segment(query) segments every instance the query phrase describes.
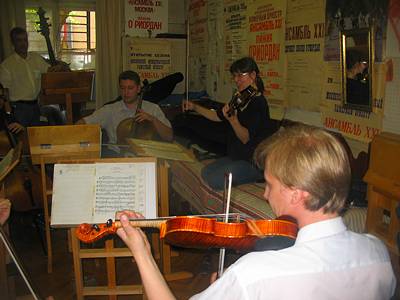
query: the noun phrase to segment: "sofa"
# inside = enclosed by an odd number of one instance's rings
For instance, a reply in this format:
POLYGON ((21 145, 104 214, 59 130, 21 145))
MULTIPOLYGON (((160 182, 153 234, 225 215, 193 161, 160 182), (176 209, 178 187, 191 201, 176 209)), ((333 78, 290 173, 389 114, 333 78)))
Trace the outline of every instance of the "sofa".
MULTIPOLYGON (((201 168, 210 161, 205 160, 201 161, 197 161, 193 162, 188 162, 174 161, 170 163, 170 169, 171 187, 174 201, 180 201, 186 204, 192 212, 200 214, 224 213, 223 193, 212 189, 201 179, 201 168)), ((259 219, 276 218, 270 206, 263 196, 265 183, 250 183, 240 185, 232 188, 231 199, 231 212, 241 213, 242 216, 250 218, 259 219)), ((367 211, 366 207, 359 207, 351 204, 356 202, 349 198, 347 207, 343 213, 344 220, 349 229, 358 232, 365 232, 365 227, 367 211)), ((333 133, 344 146, 349 156, 350 166, 351 164, 353 182, 360 182, 368 166, 368 155, 365 153, 361 153, 354 159, 350 148, 345 139, 339 133, 333 133)), ((281 122, 279 127, 284 127, 293 125, 295 123, 285 120, 281 122)), ((354 193, 351 194, 354 198, 354 193)))

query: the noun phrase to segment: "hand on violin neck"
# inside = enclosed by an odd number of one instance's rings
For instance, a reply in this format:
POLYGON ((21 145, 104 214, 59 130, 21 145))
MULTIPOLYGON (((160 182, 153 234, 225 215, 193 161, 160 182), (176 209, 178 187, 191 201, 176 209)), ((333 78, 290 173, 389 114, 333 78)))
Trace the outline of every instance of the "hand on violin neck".
POLYGON ((229 104, 225 104, 222 110, 224 116, 230 123, 238 121, 236 110, 232 110, 229 104))
POLYGON ((131 219, 138 219, 144 217, 140 214, 130 211, 116 212, 116 219, 120 219, 121 227, 117 231, 118 236, 123 240, 130 250, 135 257, 135 258, 142 254, 151 255, 151 249, 148 240, 143 232, 140 228, 136 228, 131 225, 129 221, 131 219))

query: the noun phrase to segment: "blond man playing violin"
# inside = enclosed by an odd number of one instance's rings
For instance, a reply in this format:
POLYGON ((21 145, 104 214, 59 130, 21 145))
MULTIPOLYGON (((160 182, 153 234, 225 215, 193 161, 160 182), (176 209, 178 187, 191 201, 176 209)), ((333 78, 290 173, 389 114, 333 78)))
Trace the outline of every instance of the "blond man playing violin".
MULTIPOLYGON (((339 214, 343 207, 347 196, 350 180, 350 169, 347 154, 335 137, 321 129, 308 126, 295 126, 277 133, 259 145, 255 153, 256 162, 263 167, 266 184, 264 196, 268 201, 277 216, 290 215, 297 220, 299 227, 298 238, 292 247, 276 251, 262 251, 249 253, 230 266, 224 274, 202 293, 195 295, 190 299, 350 299, 390 299, 394 293, 396 282, 387 249, 382 242, 372 235, 355 233, 348 230, 339 214)), ((132 212, 117 213, 123 225, 117 232, 131 250, 140 271, 144 287, 149 299, 174 299, 151 254, 148 242, 144 234, 130 225, 128 218, 140 217, 132 212)))

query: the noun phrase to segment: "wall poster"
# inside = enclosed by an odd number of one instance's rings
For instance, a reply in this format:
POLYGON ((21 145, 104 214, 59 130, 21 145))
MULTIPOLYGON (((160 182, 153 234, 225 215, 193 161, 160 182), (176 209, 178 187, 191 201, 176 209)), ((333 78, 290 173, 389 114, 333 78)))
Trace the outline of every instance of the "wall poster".
POLYGON ((224 68, 226 72, 226 79, 230 79, 230 75, 229 70, 232 63, 236 60, 243 57, 248 55, 247 41, 248 31, 248 26, 247 9, 246 0, 224 0, 224 68))
POLYGON ((285 101, 285 91, 284 84, 285 72, 284 39, 284 35, 286 8, 286 1, 271 0, 265 1, 249 1, 248 14, 249 22, 248 45, 248 54, 255 59, 260 69, 261 75, 265 85, 265 89, 264 93, 267 97, 270 104, 284 105, 285 101))
POLYGON ((126 52, 124 62, 124 69, 135 70, 140 76, 141 80, 147 79, 150 82, 160 79, 170 74, 171 70, 171 45, 169 41, 161 39, 133 38, 127 38, 125 44, 126 52))
POLYGON ((298 108, 308 111, 319 111, 319 107, 321 100, 321 89, 324 71, 323 62, 323 46, 325 34, 325 17, 324 12, 325 0, 288 0, 285 39, 285 50, 287 62, 287 77, 286 82, 288 106, 298 108), (301 9, 302 13, 298 14, 301 9))
POLYGON ((168 0, 125 0, 125 34, 134 37, 155 37, 156 34, 168 32, 168 0))

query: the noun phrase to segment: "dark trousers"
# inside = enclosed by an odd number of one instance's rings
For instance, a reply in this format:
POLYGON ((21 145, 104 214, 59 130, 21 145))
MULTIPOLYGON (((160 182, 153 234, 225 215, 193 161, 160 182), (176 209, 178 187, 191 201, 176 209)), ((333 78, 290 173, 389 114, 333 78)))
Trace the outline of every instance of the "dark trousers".
POLYGON ((27 101, 22 102, 18 101, 16 102, 11 102, 11 104, 16 121, 25 127, 34 126, 39 126, 40 124, 40 109, 39 105, 37 101, 32 101, 31 103, 27 101))
POLYGON ((65 125, 65 118, 57 105, 49 105, 39 106, 38 101, 17 101, 12 103, 13 111, 16 121, 25 127, 33 126, 48 125, 65 125), (43 116, 46 120, 41 123, 40 117, 43 116))

